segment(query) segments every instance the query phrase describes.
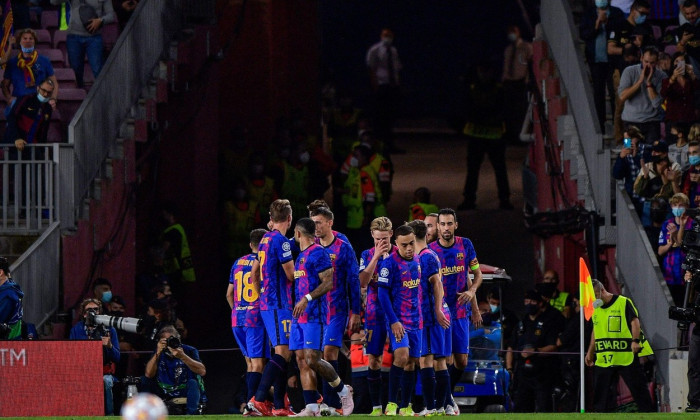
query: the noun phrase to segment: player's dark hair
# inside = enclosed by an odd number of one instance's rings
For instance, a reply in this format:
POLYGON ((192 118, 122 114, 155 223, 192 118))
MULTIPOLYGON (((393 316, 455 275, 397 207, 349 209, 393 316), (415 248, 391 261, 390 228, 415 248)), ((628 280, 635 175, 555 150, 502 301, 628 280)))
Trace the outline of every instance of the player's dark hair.
POLYGON ((276 222, 276 223, 285 222, 292 213, 292 208, 289 200, 285 199, 277 199, 271 203, 269 211, 271 221, 276 222))
POLYGON ((658 48, 652 45, 653 46, 650 46, 644 47, 642 55, 647 54, 648 52, 649 55, 658 57, 659 56, 659 52, 658 48))
POLYGON ((310 209, 309 214, 310 217, 318 216, 320 215, 324 216, 327 220, 333 220, 334 218, 334 214, 328 207, 322 206, 319 207, 315 207, 312 211, 312 209, 310 209))
POLYGON ((112 288, 112 284, 111 283, 108 279, 100 277, 95 280, 93 284, 93 288, 97 287, 98 286, 106 285, 110 287, 110 289, 112 288))
POLYGON ((313 238, 315 233, 315 223, 309 218, 302 218, 297 221, 295 228, 297 230, 303 235, 313 238))
POLYGON ((265 233, 267 233, 267 230, 263 229, 255 229, 250 232, 250 243, 251 243, 256 247, 259 245, 265 233))
POLYGON ((413 234, 415 233, 412 227, 406 224, 399 226, 395 231, 395 238, 397 238, 400 236, 404 236, 408 235, 413 234))
POLYGON ((642 8, 650 9, 651 8, 650 3, 648 0, 635 0, 630 10, 633 8, 635 9, 642 8))
POLYGON ((425 240, 427 233, 427 227, 424 221, 416 219, 408 223, 407 225, 412 228, 415 234, 417 240, 425 240))
POLYGON ((321 207, 325 207, 330 209, 330 206, 325 200, 321 199, 317 199, 308 204, 307 207, 308 211, 311 212, 321 207))
POLYGON ((457 222, 457 216, 456 211, 450 208, 442 208, 444 209, 440 209, 438 213, 438 217, 441 215, 452 215, 454 219, 455 222, 457 222))
POLYGON ((688 8, 693 6, 697 6, 697 0, 686 0, 682 3, 681 7, 684 8, 688 8))
POLYGON ((0 270, 3 270, 6 276, 10 277, 9 264, 8 259, 4 257, 0 257, 0 270))

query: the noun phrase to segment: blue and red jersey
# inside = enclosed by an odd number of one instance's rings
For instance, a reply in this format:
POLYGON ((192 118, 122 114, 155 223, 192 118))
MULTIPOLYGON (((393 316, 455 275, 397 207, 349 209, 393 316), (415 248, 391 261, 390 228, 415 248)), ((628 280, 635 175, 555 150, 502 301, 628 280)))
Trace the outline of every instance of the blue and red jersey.
MULTIPOLYGON (((680 285, 684 284, 684 277, 685 271, 681 268, 686 256, 681 247, 671 247, 665 255, 663 261, 663 273, 665 281, 670 285, 680 285)), ((658 245, 662 246, 667 245, 670 239, 670 235, 668 232, 668 227, 671 223, 676 225, 676 232, 681 227, 677 224, 674 217, 672 217, 663 222, 659 235, 658 245)), ((684 228, 686 232, 691 230, 694 222, 692 218, 688 218, 684 228)))
MULTIPOLYGON (((330 256, 323 246, 317 244, 313 244, 300 253, 296 261, 294 274, 295 280, 295 289, 296 297, 299 299, 315 290, 321 283, 319 274, 333 267, 330 256)), ((300 324, 313 322, 318 323, 322 323, 327 319, 328 307, 328 303, 325 296, 309 302, 304 313, 295 321, 300 324)))
POLYGON ((290 242, 281 232, 274 230, 265 234, 260 242, 258 254, 258 259, 260 263, 261 273, 261 287, 260 310, 291 309, 293 305, 292 301, 291 292, 292 284, 287 278, 283 266, 284 263, 293 260, 290 242))
POLYGON ((389 292, 391 303, 391 308, 383 307, 388 322, 392 324, 390 309, 406 330, 418 330, 423 328, 423 317, 420 309, 421 305, 421 267, 416 258, 405 260, 397 251, 391 253, 389 257, 381 261, 379 265, 379 276, 377 282, 380 287, 386 288, 389 292))
POLYGON ((252 270, 252 266, 257 257, 256 253, 251 253, 236 260, 233 265, 230 274, 229 281, 234 287, 233 306, 231 314, 231 327, 262 327, 262 320, 260 316, 260 305, 259 294, 252 284, 250 279, 252 270))
MULTIPOLYGON (((377 264, 367 287, 367 292, 365 314, 365 322, 372 325, 378 322, 383 325, 384 321, 384 313, 378 299, 378 286, 377 281, 379 268, 381 261, 377 263, 377 264)), ((375 248, 373 247, 362 252, 359 267, 359 271, 363 271, 371 260, 375 252, 375 248)), ((391 254, 397 251, 397 247, 392 246, 391 254)))
MULTIPOLYGON (((349 244, 336 236, 330 245, 324 247, 329 254, 334 269, 333 276, 333 288, 326 296, 328 303, 327 321, 336 316, 347 316, 351 309, 354 314, 359 314, 361 310, 359 274, 358 265, 353 249, 349 244)), ((317 243, 321 245, 317 237, 317 243)))
POLYGON ((471 313, 471 302, 461 303, 457 303, 457 294, 466 291, 468 287, 468 275, 469 269, 476 270, 479 265, 474 247, 469 239, 457 236, 455 236, 455 241, 451 247, 444 247, 440 245, 439 240, 432 242, 429 246, 438 256, 442 265, 441 269, 445 300, 451 312, 455 319, 461 319, 469 317, 471 313))
MULTIPOLYGON (((429 248, 425 248, 417 255, 421 270, 421 288, 422 292, 421 303, 421 310, 423 318, 423 325, 426 327, 437 325, 434 308, 435 306, 435 297, 433 291, 433 284, 429 281, 432 276, 439 273, 441 266, 439 258, 435 252, 429 248)), ((440 305, 444 314, 449 321, 450 314, 443 296, 443 299, 440 305)))

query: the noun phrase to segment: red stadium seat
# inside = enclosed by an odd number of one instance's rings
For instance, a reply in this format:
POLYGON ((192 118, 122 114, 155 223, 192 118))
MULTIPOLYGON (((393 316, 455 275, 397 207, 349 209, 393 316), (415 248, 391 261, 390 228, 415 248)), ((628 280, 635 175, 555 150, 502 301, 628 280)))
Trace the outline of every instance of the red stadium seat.
POLYGON ((118 24, 115 22, 105 25, 102 29, 102 33, 104 49, 107 51, 111 51, 115 44, 119 36, 118 24))
POLYGON ((38 47, 37 50, 40 54, 48 57, 51 63, 54 68, 62 68, 66 67, 65 62, 65 58, 63 54, 60 50, 56 49, 48 48, 44 48, 38 47))
POLYGON ((60 113, 60 118, 64 125, 68 125, 85 98, 87 93, 84 89, 76 88, 66 88, 64 89, 59 89, 57 107, 60 113))
POLYGON ((37 29, 36 31, 37 37, 37 41, 36 45, 37 49, 42 48, 50 49, 52 45, 51 35, 49 31, 45 29, 37 29))
POLYGON ((55 68, 54 70, 56 78, 59 84, 59 88, 76 88, 77 86, 76 78, 73 69, 69 68, 55 68))
POLYGON ((53 35, 52 46, 54 49, 58 49, 62 51, 63 55, 67 64, 67 46, 66 48, 67 31, 57 30, 53 35))

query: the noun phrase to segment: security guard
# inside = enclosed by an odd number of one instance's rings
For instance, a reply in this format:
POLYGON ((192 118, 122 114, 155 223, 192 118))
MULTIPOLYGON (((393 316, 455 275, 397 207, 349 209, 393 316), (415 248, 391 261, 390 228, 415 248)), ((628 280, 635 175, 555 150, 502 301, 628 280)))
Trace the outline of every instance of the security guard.
POLYGON ((572 297, 569 293, 558 289, 559 281, 558 273, 555 270, 549 269, 544 272, 542 284, 551 284, 551 297, 549 297, 549 303, 556 309, 562 312, 562 313, 567 319, 571 317, 572 297))
POLYGON ((592 317, 593 325, 590 344, 585 359, 587 366, 595 365, 594 374, 595 381, 594 388, 594 408, 596 412, 603 412, 607 410, 606 403, 611 382, 617 373, 623 378, 641 412, 651 412, 655 411, 647 386, 647 381, 639 361, 640 356, 651 354, 651 346, 645 338, 640 326, 637 309, 629 298, 619 295, 614 295, 606 290, 601 282, 595 279, 592 281, 596 297, 595 309, 592 317))
POLYGON ((557 352, 556 340, 559 334, 565 327, 565 319, 562 314, 546 302, 537 290, 528 290, 525 295, 524 303, 527 313, 515 329, 506 356, 506 368, 510 373, 515 368, 513 376, 514 402, 514 412, 552 412, 552 392, 559 366, 559 357, 548 353, 557 352))

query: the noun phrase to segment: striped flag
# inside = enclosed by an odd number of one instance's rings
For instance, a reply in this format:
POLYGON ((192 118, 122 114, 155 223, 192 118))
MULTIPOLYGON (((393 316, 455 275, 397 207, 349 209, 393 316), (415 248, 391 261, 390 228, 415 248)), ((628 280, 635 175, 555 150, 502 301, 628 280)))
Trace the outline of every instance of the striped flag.
POLYGON ((4 54, 6 50, 12 47, 10 44, 10 39, 13 35, 14 31, 13 24, 13 17, 10 0, 5 0, 4 2, 0 1, 0 6, 2 6, 2 14, 0 17, 0 21, 2 24, 2 36, 0 40, 0 54, 4 54))
POLYGON ((590 320, 594 311, 593 302, 596 299, 589 271, 583 258, 580 258, 579 266, 580 288, 580 305, 584 312, 585 319, 590 320))

